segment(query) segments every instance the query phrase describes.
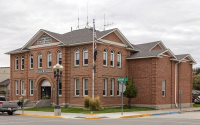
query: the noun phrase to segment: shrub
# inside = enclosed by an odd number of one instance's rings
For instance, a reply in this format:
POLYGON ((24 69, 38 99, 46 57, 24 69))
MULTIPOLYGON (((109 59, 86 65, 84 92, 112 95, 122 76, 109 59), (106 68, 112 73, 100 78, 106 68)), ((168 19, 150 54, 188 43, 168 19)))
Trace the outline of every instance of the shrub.
POLYGON ((94 111, 97 110, 102 110, 103 109, 101 105, 100 104, 100 100, 99 96, 95 97, 94 99, 90 99, 89 104, 89 109, 94 111))
POLYGON ((84 106, 85 108, 89 108, 90 97, 89 96, 85 96, 84 99, 84 106))

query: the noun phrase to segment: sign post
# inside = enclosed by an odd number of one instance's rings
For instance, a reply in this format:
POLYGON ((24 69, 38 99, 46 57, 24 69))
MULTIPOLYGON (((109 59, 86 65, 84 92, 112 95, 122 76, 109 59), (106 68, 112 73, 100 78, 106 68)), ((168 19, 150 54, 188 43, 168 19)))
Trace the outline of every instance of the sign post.
POLYGON ((124 83, 125 85, 127 80, 128 82, 128 79, 126 78, 118 78, 117 81, 119 81, 120 84, 122 84, 122 108, 121 115, 123 115, 123 89, 124 83))
POLYGON ((180 90, 180 114, 181 112, 181 98, 182 90, 180 90))
POLYGON ((24 90, 23 98, 22 107, 22 114, 24 114, 24 98, 26 95, 26 90, 24 90))

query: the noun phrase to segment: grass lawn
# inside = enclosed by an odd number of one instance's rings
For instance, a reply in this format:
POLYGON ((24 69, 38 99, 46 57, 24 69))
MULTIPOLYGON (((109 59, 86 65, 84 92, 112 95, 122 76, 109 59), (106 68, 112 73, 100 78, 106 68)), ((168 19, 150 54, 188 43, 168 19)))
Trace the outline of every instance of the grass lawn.
MULTIPOLYGON (((70 108, 72 107, 62 108, 61 106, 61 112, 64 113, 90 113, 92 112, 87 110, 83 110, 83 108, 70 108)), ((131 109, 128 109, 127 106, 124 106, 123 108, 123 112, 127 112, 140 111, 155 110, 157 109, 152 108, 142 107, 138 107, 132 106, 131 109)), ((104 110, 100 111, 92 111, 94 113, 110 113, 117 112, 121 112, 121 107, 117 107, 113 108, 104 108, 104 110)), ((41 108, 37 108, 23 109, 26 111, 41 111, 50 112, 54 112, 54 107, 39 107, 41 108)))
POLYGON ((200 107, 200 104, 193 104, 193 107, 200 107))

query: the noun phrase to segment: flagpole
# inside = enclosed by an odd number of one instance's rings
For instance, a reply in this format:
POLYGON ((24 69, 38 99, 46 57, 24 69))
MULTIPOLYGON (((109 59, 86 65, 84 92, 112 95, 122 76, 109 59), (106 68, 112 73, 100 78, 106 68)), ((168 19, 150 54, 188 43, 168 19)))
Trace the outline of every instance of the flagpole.
POLYGON ((93 19, 93 62, 92 75, 92 99, 94 99, 94 29, 95 23, 95 19, 93 19))

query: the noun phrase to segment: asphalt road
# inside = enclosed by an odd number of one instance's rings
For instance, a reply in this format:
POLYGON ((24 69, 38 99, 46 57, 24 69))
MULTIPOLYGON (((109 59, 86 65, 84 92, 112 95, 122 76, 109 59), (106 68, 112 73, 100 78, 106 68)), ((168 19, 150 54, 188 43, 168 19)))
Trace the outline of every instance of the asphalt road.
POLYGON ((66 119, 50 118, 36 117, 24 116, 16 115, 8 116, 6 113, 2 114, 0 112, 0 125, 200 125, 200 112, 188 112, 180 114, 175 114, 156 116, 146 117, 136 118, 116 119, 96 119, 92 120, 84 119, 66 119))

